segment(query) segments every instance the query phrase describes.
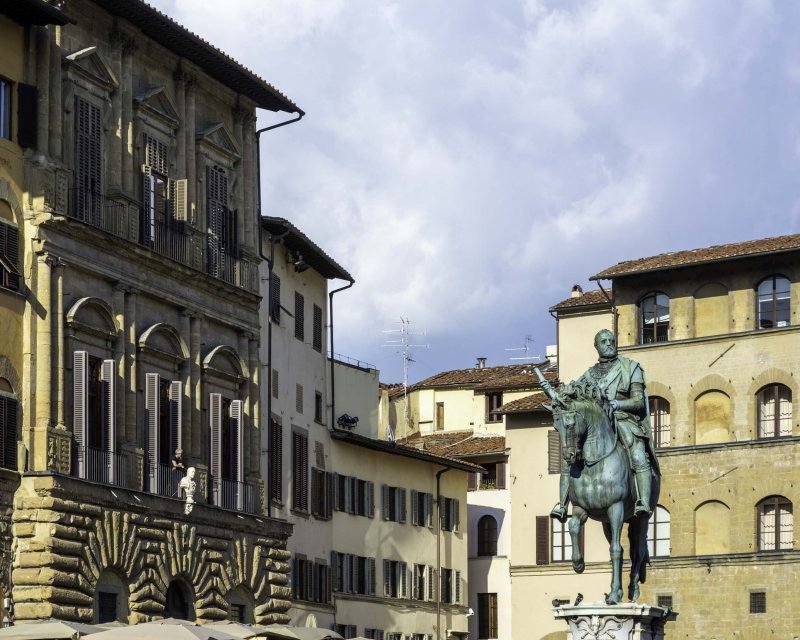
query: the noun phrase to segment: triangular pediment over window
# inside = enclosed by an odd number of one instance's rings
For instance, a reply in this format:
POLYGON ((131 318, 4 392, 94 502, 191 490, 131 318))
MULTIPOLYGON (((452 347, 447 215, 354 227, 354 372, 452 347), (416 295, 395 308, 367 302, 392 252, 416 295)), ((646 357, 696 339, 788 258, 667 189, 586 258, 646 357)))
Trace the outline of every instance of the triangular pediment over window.
POLYGON ((179 118, 177 110, 168 95, 163 86, 153 86, 135 96, 134 101, 138 108, 161 120, 173 128, 177 128, 179 124, 179 118))
POLYGON ((239 152, 231 136, 222 123, 215 123, 197 131, 196 138, 198 144, 205 144, 210 146, 230 158, 239 159, 239 152))
POLYGON ((67 55, 64 59, 64 64, 68 66, 69 70, 77 73, 93 83, 109 91, 115 89, 119 86, 118 80, 109 66, 98 52, 96 47, 92 46, 67 55))

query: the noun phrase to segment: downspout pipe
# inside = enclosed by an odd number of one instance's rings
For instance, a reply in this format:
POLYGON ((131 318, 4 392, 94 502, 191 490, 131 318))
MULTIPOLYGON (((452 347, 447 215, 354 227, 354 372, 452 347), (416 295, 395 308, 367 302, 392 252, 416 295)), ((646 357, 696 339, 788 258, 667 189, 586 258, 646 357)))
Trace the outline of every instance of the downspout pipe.
POLYGON ((436 502, 437 506, 436 553, 436 574, 438 582, 436 592, 437 592, 436 613, 436 636, 437 640, 441 640, 441 534, 442 520, 441 509, 442 505, 441 494, 441 476, 451 469, 446 467, 439 470, 436 474, 436 502))
POLYGON ((347 289, 353 286, 355 280, 350 280, 348 284, 344 286, 334 290, 329 293, 329 307, 330 329, 330 370, 331 392, 331 429, 336 428, 335 391, 334 337, 334 325, 333 298, 334 294, 347 289))
MULTIPOLYGON (((262 133, 297 122, 302 119, 305 114, 301 110, 295 118, 262 128, 255 132, 256 140, 257 198, 256 223, 258 242, 258 251, 261 258, 268 263, 268 295, 267 340, 267 380, 266 393, 267 433, 267 447, 266 452, 268 464, 273 444, 271 440, 272 400, 272 319, 270 306, 272 297, 272 278, 275 244, 282 241, 289 233, 289 229, 277 236, 270 236, 270 253, 267 257, 263 251, 262 201, 260 137, 262 133)), ((272 485, 272 475, 271 468, 267 475, 266 508, 268 517, 271 517, 272 485)))

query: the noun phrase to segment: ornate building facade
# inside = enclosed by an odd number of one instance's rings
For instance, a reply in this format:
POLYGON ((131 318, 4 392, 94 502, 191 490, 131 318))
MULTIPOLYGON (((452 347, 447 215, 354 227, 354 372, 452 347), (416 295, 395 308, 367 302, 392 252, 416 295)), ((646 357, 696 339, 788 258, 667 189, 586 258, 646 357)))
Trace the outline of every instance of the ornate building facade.
POLYGON ((88 621, 117 619, 134 622, 165 615, 209 621, 226 617, 260 623, 288 621, 288 524, 265 516, 265 492, 260 469, 260 395, 256 108, 303 114, 294 104, 257 76, 143 2, 76 0, 67 4, 64 24, 24 26, 26 49, 21 77, 30 87, 36 112, 22 158, 24 170, 17 225, 20 284, 16 295, 19 354, 2 352, 1 389, 19 404, 13 442, 18 442, 12 520, 13 569, 10 580, 17 620, 47 617, 88 621), (184 472, 178 465, 195 468, 196 506, 187 515, 179 484, 184 472))

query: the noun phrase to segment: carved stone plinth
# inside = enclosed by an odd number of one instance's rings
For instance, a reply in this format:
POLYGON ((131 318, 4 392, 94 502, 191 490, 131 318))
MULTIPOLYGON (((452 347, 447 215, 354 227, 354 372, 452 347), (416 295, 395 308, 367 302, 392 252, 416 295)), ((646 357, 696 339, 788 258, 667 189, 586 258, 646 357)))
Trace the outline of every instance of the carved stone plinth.
POLYGON ((665 622, 669 619, 673 619, 675 614, 670 609, 638 603, 623 603, 616 605, 607 605, 601 601, 593 603, 583 603, 577 606, 571 605, 558 606, 554 610, 554 618, 566 621, 569 627, 569 640, 663 640, 665 622))

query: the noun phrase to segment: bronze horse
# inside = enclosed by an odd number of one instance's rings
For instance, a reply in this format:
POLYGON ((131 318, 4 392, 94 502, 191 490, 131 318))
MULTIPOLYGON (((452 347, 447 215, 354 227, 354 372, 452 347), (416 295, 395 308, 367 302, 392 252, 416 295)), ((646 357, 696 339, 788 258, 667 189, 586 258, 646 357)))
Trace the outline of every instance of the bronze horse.
MULTIPOLYGON (((622 551, 621 538, 623 523, 627 522, 631 566, 628 598, 635 602, 639 595, 639 583, 645 582, 649 555, 647 545, 648 518, 646 514, 633 515, 637 494, 634 477, 630 469, 628 454, 614 427, 614 415, 606 401, 595 396, 591 399, 561 397, 553 403, 554 423, 560 435, 563 457, 569 467, 569 498, 574 507, 568 525, 572 543, 572 566, 577 573, 583 572, 585 565, 579 544, 580 530, 588 518, 602 522, 605 535, 610 545, 612 576, 610 591, 606 596, 606 604, 617 604, 623 599, 622 580, 622 551)), ((660 475, 653 471, 650 506, 651 512, 659 500, 660 475)))

